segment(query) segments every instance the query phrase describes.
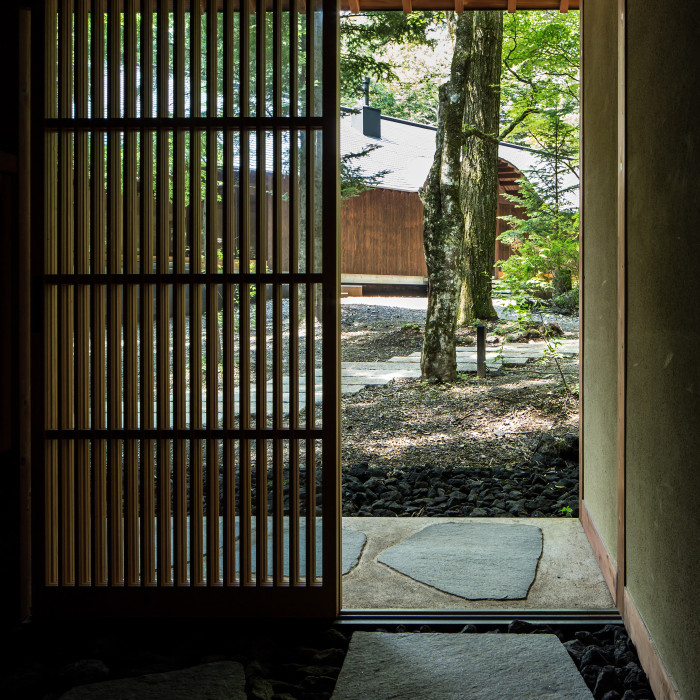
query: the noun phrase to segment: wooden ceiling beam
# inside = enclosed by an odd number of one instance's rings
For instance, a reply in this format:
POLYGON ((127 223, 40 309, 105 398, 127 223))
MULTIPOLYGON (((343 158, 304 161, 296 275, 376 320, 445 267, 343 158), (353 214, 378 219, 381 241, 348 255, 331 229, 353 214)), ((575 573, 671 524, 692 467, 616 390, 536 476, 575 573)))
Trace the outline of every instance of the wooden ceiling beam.
MULTIPOLYGON (((340 10, 347 12, 402 10, 406 12, 430 10, 453 10, 459 12, 470 10, 507 10, 511 12, 518 10, 559 10, 563 12, 580 10, 581 0, 340 0, 340 10)), ((195 0, 184 0, 185 12, 198 6, 203 13, 211 7, 221 12, 227 0, 210 0, 195 0)), ((258 6, 271 12, 276 0, 249 0, 254 12, 258 6)), ((124 9, 127 0, 114 0, 115 8, 124 9)), ((298 0, 298 11, 306 11, 307 0, 298 0)), ((232 8, 237 11, 244 0, 231 0, 232 8)), ((166 0, 166 6, 173 12, 176 0, 166 0)), ((282 0, 282 9, 287 10, 290 6, 290 0, 282 0)))

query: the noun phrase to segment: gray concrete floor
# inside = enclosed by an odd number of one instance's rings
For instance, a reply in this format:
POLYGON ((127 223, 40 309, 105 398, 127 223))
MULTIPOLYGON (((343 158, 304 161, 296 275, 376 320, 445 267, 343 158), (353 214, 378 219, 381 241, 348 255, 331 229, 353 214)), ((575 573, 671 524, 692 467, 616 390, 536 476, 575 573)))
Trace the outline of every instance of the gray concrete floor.
POLYGON ((358 566, 343 578, 343 609, 349 609, 573 609, 609 609, 615 606, 579 520, 568 518, 395 518, 352 517, 343 519, 343 527, 364 532, 368 536, 358 566), (385 550, 432 523, 457 522, 495 522, 504 523, 521 523, 539 526, 543 534, 543 551, 538 566, 536 576, 526 599, 516 600, 469 600, 446 593, 416 581, 377 561, 378 556, 385 550))

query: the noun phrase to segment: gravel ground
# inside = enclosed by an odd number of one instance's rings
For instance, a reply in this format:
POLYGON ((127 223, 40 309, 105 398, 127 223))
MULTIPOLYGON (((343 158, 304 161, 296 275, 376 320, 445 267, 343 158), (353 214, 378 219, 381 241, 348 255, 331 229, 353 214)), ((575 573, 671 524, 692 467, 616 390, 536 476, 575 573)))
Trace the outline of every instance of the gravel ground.
MULTIPOLYGON (((577 511, 578 466, 576 450, 561 460, 541 448, 556 441, 568 446, 578 436, 578 358, 548 358, 519 367, 503 368, 481 379, 469 374, 459 375, 456 382, 437 384, 414 379, 399 379, 385 386, 368 386, 359 393, 343 397, 341 454, 343 467, 344 515, 478 515, 561 515, 564 507, 577 511)), ((342 359, 352 361, 385 360, 395 356, 404 356, 421 349, 427 301, 423 298, 386 298, 347 297, 341 303, 342 359)), ((518 332, 525 343, 522 332, 503 319, 488 326, 486 342, 497 345, 518 332)), ((578 317, 546 314, 539 321, 557 325, 562 335, 570 338, 578 336, 578 317)), ((458 329, 458 345, 475 343, 475 328, 458 329)), ((501 316, 509 316, 502 302, 495 302, 501 316)), ((540 331, 534 328, 526 334, 537 337, 540 331)))
POLYGON ((374 516, 427 517, 435 516, 462 517, 578 517, 578 438, 570 437, 562 440, 551 438, 546 444, 541 445, 531 458, 514 469, 468 467, 445 468, 433 465, 423 465, 388 471, 359 464, 343 470, 343 516, 374 516))
MULTIPOLYGON (((421 325, 425 322, 427 310, 427 299, 419 297, 347 297, 341 300, 341 318, 342 322, 359 320, 363 322, 367 316, 377 322, 400 323, 415 323, 421 325)), ((547 323, 558 323, 568 337, 577 337, 579 329, 579 320, 577 315, 566 315, 535 311, 533 315, 536 321, 547 323)), ((494 306, 501 319, 514 319, 518 316, 508 307, 509 302, 505 300, 495 299, 494 306)))
MULTIPOLYGON (((498 467, 450 466, 435 464, 419 464, 399 468, 373 467, 367 463, 344 466, 342 473, 342 516, 411 517, 578 517, 578 437, 572 435, 560 437, 545 435, 529 458, 513 468, 498 467)), ((306 515, 307 506, 306 471, 302 465, 300 472, 299 502, 301 515, 306 515)), ((321 468, 316 474, 317 514, 321 515, 321 468)), ((284 488, 285 510, 289 507, 289 474, 284 471, 284 488)), ((257 494, 255 480, 252 486, 252 506, 254 514, 257 494)), ((269 514, 272 514, 272 503, 269 499, 269 514)))
MULTIPOLYGON (((3 654, 4 667, 1 690, 5 698, 29 700, 56 700, 69 688, 98 681, 171 671, 221 660, 237 661, 245 668, 248 700, 329 700, 346 654, 351 632, 347 627, 328 627, 307 621, 302 628, 298 623, 283 625, 238 622, 234 625, 217 623, 214 627, 182 620, 178 623, 161 623, 135 629, 94 628, 86 631, 61 629, 59 645, 57 631, 25 626, 14 631, 11 645, 3 654)), ((458 627, 398 626, 374 628, 386 632, 520 633, 554 633, 562 641, 596 700, 654 700, 633 645, 622 626, 589 627, 564 625, 551 627, 515 620, 509 624, 458 627)))

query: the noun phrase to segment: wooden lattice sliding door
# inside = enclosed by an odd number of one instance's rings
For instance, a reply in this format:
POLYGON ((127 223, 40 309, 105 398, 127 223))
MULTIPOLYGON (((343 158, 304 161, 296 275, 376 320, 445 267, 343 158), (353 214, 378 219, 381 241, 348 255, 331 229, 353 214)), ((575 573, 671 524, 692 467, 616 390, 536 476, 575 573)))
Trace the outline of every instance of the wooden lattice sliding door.
POLYGON ((34 11, 34 104, 42 105, 34 132, 34 290, 33 406, 34 410, 34 613, 38 615, 335 615, 339 608, 339 432, 337 3, 329 0, 249 0, 46 0, 34 11))

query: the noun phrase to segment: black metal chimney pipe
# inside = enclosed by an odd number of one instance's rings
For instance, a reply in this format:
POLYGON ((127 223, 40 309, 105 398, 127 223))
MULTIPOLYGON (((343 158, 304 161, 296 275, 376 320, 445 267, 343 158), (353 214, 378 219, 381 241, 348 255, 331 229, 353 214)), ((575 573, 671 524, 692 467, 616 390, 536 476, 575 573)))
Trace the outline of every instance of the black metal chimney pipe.
POLYGON ((370 77, 364 77, 361 83, 364 97, 363 104, 359 109, 357 113, 352 116, 352 126, 366 136, 377 139, 381 138, 381 110, 369 106, 369 93, 370 77))
POLYGON ((366 76, 362 81, 362 87, 364 99, 364 105, 369 106, 370 102, 369 101, 369 94, 370 78, 366 76))

